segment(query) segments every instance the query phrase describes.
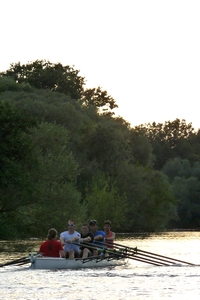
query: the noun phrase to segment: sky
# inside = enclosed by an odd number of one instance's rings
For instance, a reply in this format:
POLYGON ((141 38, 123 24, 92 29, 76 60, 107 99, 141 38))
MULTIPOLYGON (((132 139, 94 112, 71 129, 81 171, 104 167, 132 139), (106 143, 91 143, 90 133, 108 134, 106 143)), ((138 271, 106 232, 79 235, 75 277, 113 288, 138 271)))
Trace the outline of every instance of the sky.
POLYGON ((86 83, 86 88, 94 88, 99 86, 114 98, 119 108, 115 110, 115 115, 120 116, 130 123, 132 127, 142 124, 153 123, 162 123, 176 119, 185 120, 187 124, 191 123, 197 131, 200 127, 200 119, 199 115, 200 101, 200 0, 194 0, 98 0, 5 0, 0 2, 0 26, 1 30, 0 43, 0 72, 9 69, 11 63, 18 63, 25 64, 32 61, 45 59, 53 63, 72 66, 76 70, 80 70, 79 75, 85 77, 86 83))

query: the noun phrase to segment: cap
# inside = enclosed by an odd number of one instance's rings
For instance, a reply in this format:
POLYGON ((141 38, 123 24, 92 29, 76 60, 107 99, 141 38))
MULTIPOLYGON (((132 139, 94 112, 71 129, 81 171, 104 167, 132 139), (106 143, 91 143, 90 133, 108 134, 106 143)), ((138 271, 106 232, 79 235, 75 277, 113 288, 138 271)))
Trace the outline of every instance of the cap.
POLYGON ((97 225, 97 221, 95 220, 90 220, 89 225, 97 225))
POLYGON ((112 224, 110 220, 105 220, 104 223, 104 225, 107 224, 111 226, 111 224, 112 224))

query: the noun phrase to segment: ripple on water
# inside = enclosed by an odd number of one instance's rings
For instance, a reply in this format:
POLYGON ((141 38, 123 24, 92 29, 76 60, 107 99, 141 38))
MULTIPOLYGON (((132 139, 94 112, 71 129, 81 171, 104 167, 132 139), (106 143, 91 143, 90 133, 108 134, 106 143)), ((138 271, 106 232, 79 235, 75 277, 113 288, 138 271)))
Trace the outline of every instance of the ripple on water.
MULTIPOLYGON (((31 270, 26 266, 17 267, 13 266, 4 268, 0 268, 0 299, 5 300, 9 299, 30 300, 43 300, 50 299, 55 300, 59 299, 76 300, 96 300, 100 299, 113 300, 142 300, 179 299, 184 300, 200 298, 200 266, 188 266, 178 265, 167 267, 160 267, 149 265, 132 260, 124 267, 118 267, 114 269, 97 269, 93 270, 89 269, 79 270, 59 270, 55 271, 47 270, 31 270)), ((118 243, 126 243, 131 246, 137 246, 142 249, 171 257, 176 257, 181 259, 199 264, 200 260, 200 233, 178 234, 180 233, 170 233, 157 236, 155 235, 142 239, 135 239, 135 237, 123 240, 118 243)), ((18 257, 22 257, 25 253, 18 253, 18 257)), ((13 259, 17 258, 13 256, 13 259)))

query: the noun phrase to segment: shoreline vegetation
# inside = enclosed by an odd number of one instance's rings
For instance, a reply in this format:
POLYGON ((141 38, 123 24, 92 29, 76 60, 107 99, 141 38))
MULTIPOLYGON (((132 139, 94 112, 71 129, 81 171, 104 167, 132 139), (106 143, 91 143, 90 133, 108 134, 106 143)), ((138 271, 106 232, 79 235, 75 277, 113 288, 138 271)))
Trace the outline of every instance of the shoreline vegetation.
POLYGON ((0 239, 28 238, 32 236, 43 236, 48 228, 55 227, 59 233, 64 229, 69 218, 75 219, 77 225, 86 220, 97 218, 100 228, 106 218, 112 221, 112 230, 121 234, 125 232, 156 232, 166 230, 200 230, 200 130, 195 131, 191 123, 186 124, 185 120, 177 119, 163 123, 142 124, 132 128, 128 122, 119 116, 114 115, 113 110, 117 105, 116 100, 100 87, 85 89, 86 78, 79 76, 79 71, 69 66, 64 66, 59 63, 55 64, 44 60, 37 60, 26 65, 11 64, 10 69, 0 73, 0 120, 1 124, 0 145, 0 239))

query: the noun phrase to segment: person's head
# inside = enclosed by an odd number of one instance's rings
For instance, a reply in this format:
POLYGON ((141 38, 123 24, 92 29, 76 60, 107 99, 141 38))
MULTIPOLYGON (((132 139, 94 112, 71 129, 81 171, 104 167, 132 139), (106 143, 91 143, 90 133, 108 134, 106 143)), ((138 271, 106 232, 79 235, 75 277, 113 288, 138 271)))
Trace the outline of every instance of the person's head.
POLYGON ((52 228, 50 229, 49 229, 47 237, 48 240, 51 240, 56 239, 57 233, 56 229, 52 228))
POLYGON ((76 224, 75 226, 75 221, 71 219, 68 221, 67 228, 68 226, 68 230, 71 234, 72 233, 75 231, 76 224))
POLYGON ((81 227, 81 232, 83 235, 84 236, 88 234, 89 230, 89 225, 87 223, 83 223, 81 227))
POLYGON ((104 220, 104 231, 110 231, 111 227, 112 224, 110 220, 106 220, 105 222, 104 220))
POLYGON ((94 233, 96 232, 98 228, 98 224, 96 220, 90 220, 89 225, 90 230, 94 233))

